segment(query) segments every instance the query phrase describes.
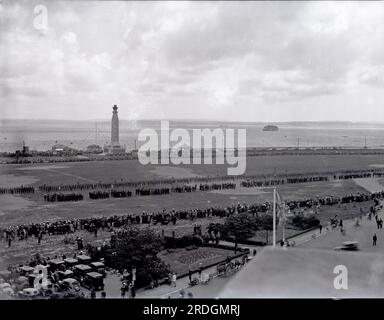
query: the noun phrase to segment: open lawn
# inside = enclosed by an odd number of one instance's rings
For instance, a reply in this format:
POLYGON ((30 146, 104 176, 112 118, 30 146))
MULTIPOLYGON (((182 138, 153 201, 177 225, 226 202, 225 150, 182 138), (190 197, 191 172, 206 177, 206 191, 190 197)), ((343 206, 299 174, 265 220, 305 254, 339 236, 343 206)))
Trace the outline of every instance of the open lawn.
MULTIPOLYGON (((225 206, 240 203, 259 203, 272 200, 272 189, 238 188, 234 190, 226 190, 222 192, 200 192, 159 196, 146 196, 121 199, 91 200, 86 196, 84 201, 76 202, 48 203, 44 202, 41 193, 20 196, 0 195, 0 222, 2 226, 15 224, 94 216, 105 216, 118 214, 137 213, 144 211, 156 212, 161 210, 203 208, 214 206, 225 206)), ((102 162, 62 163, 56 164, 6 165, 0 166, 0 187, 32 184, 36 186, 44 184, 74 184, 78 182, 110 182, 124 180, 129 181, 200 176, 226 175, 226 166, 220 165, 177 166, 143 166, 135 161, 107 161, 102 162)), ((321 172, 339 170, 367 169, 382 163, 382 156, 274 156, 248 157, 246 174, 294 173, 321 172)), ((19 242, 15 240, 9 250, 4 241, 0 242, 0 264, 23 262, 33 254, 39 252, 49 256, 65 254, 70 254, 75 249, 74 245, 64 245, 63 236, 55 236, 45 240, 38 246, 36 238, 19 242)), ((283 200, 319 197, 331 195, 336 196, 356 192, 365 192, 366 183, 359 185, 350 179, 345 181, 321 182, 279 186, 278 190, 283 200)), ((194 223, 202 224, 203 232, 210 222, 220 222, 220 219, 199 219, 194 222, 188 220, 179 222, 175 225, 153 227, 160 232, 163 228, 168 236, 175 230, 177 236, 192 233, 194 223)), ((343 219, 358 215, 360 211, 360 206, 347 205, 346 209, 339 207, 320 208, 319 218, 323 223, 336 214, 343 219)), ((103 238, 109 238, 109 234, 100 233, 96 240, 91 234, 84 234, 85 242, 101 242, 103 238)), ((263 232, 257 232, 255 239, 265 241, 267 235, 263 232)), ((367 210, 372 203, 363 203, 363 211, 367 210)), ((287 230, 286 236, 297 233, 297 230, 287 230)))
MULTIPOLYGON (((193 165, 182 165, 178 166, 166 165, 143 165, 134 160, 110 161, 79 162, 50 164, 1 165, 0 170, 0 175, 12 175, 26 179, 25 184, 41 185, 46 184, 52 185, 95 182, 101 181, 106 182, 121 181, 135 181, 159 179, 165 179, 200 176, 227 176, 227 165, 193 165)), ((384 164, 383 155, 277 155, 275 156, 265 156, 247 157, 245 175, 256 175, 323 172, 347 170, 353 170, 372 169, 384 164)), ((20 179, 17 184, 23 184, 20 179)), ((5 180, 0 178, 0 182, 5 180)))
MULTIPOLYGON (((40 192, 24 195, 0 195, 0 222, 4 225, 18 224, 22 223, 94 216, 105 216, 130 213, 137 214, 144 211, 155 212, 174 209, 178 210, 183 209, 206 208, 214 206, 222 207, 240 203, 260 203, 272 200, 272 190, 267 188, 263 189, 238 187, 234 190, 226 190, 222 192, 214 192, 174 193, 168 195, 134 196, 130 198, 114 198, 99 200, 92 200, 88 198, 88 192, 84 192, 85 196, 84 201, 74 202, 43 202, 43 196, 40 192)), ((279 186, 278 190, 283 200, 293 200, 329 196, 340 196, 357 192, 366 192, 366 190, 351 180, 334 182, 318 182, 279 186)))

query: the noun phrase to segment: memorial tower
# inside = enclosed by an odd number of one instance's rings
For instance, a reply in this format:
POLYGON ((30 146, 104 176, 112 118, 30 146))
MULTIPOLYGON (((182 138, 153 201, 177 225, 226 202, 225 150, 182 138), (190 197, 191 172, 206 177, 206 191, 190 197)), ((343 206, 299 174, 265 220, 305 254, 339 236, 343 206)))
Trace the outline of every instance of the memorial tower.
POLYGON ((111 146, 116 147, 116 146, 120 146, 119 141, 119 126, 118 109, 117 105, 114 105, 113 108, 113 112, 111 124, 111 146))

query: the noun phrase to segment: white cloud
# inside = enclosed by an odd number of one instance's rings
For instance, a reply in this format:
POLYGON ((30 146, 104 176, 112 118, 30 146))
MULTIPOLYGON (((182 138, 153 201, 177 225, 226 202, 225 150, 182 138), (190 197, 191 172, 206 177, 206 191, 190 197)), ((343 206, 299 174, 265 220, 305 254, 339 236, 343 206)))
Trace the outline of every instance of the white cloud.
MULTIPOLYGON (((326 115, 335 120, 346 119, 345 105, 354 110, 351 114, 356 114, 372 92, 365 89, 383 87, 384 43, 384 3, 339 2, 108 2, 41 1, 48 7, 49 31, 42 34, 33 28, 33 6, 40 3, 7 0, 3 2, 0 12, 0 101, 3 117, 16 116, 11 110, 17 102, 18 116, 53 117, 46 111, 55 108, 55 117, 107 118, 110 105, 120 103, 120 117, 168 118, 179 117, 212 118, 228 120, 286 120, 292 112, 299 120, 315 114, 301 110, 325 102, 334 108, 326 115), (351 91, 355 94, 351 102, 351 91)), ((371 104, 371 108, 381 108, 383 102, 378 95, 371 104)), ((373 121, 378 119, 372 114, 373 121)))

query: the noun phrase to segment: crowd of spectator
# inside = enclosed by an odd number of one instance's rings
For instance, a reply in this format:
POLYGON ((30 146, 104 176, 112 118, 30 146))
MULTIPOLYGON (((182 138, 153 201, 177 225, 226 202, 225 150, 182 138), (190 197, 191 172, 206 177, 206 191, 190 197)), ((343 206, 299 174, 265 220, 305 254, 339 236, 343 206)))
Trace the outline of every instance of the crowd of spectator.
MULTIPOLYGON (((247 204, 235 204, 225 207, 210 207, 203 209, 190 209, 165 211, 165 209, 161 212, 144 212, 138 215, 133 214, 119 215, 115 215, 107 217, 93 217, 87 218, 62 220, 51 222, 23 224, 0 229, 0 237, 8 241, 9 247, 12 240, 16 239, 21 240, 33 237, 37 238, 39 243, 44 236, 73 233, 79 230, 83 230, 94 233, 96 237, 99 230, 104 230, 111 232, 124 226, 135 224, 160 224, 164 225, 170 223, 176 224, 178 220, 192 220, 210 217, 216 217, 225 218, 237 213, 248 213, 254 215, 258 213, 266 213, 271 212, 273 205, 270 201, 265 203, 247 204)), ((379 204, 379 199, 384 199, 384 191, 370 194, 357 193, 339 197, 332 196, 301 200, 292 200, 284 202, 290 210, 318 208, 321 206, 329 206, 341 204, 371 201, 375 201, 375 206, 379 204)))

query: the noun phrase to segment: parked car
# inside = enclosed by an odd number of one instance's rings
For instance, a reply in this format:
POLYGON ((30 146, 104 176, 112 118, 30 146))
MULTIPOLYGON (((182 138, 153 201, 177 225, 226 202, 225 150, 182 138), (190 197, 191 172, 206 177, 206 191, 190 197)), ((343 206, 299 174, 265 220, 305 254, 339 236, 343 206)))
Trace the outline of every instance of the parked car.
POLYGON ((49 262, 49 268, 51 272, 54 272, 58 270, 62 270, 65 269, 65 264, 64 260, 60 259, 54 259, 49 262))
POLYGON ((86 255, 79 255, 78 254, 77 259, 80 264, 87 264, 91 262, 91 257, 90 257, 86 255))
POLYGON ((75 265, 79 264, 79 260, 74 258, 68 258, 64 259, 64 262, 67 269, 70 268, 74 267, 75 265))
POLYGON ((34 268, 29 266, 23 266, 19 268, 19 272, 21 276, 26 276, 33 273, 34 272, 34 268))
POLYGON ((102 274, 104 278, 106 276, 106 272, 104 263, 100 262, 93 262, 91 263, 90 264, 90 265, 94 272, 96 272, 102 274))
POLYGON ((22 299, 31 299, 38 298, 40 294, 39 290, 38 290, 34 288, 26 288, 21 291, 18 292, 18 297, 22 299))
POLYGON ((89 266, 82 264, 78 264, 80 265, 76 265, 73 270, 74 272, 74 278, 77 279, 82 285, 82 282, 84 278, 87 273, 92 272, 92 268, 89 266))
POLYGON ((61 281, 67 278, 72 278, 74 273, 72 270, 66 270, 64 271, 58 271, 58 277, 60 281, 61 281))
POLYGON ((4 271, 0 271, 0 279, 3 279, 4 281, 8 281, 12 278, 12 274, 11 272, 7 270, 2 270, 4 271))
POLYGON ((28 278, 24 276, 21 276, 16 279, 14 285, 15 283, 16 290, 19 291, 29 287, 29 280, 28 278))
POLYGON ((63 280, 58 282, 54 287, 55 289, 55 291, 60 292, 75 291, 76 292, 80 291, 80 285, 78 281, 76 279, 72 278, 67 278, 63 280))
POLYGON ((82 285, 86 288, 90 289, 94 289, 95 291, 99 291, 104 290, 103 275, 99 273, 95 272, 88 272, 83 279, 82 285))
POLYGON ((0 292, 10 295, 14 295, 14 291, 10 284, 8 283, 1 283, 0 286, 0 292))

